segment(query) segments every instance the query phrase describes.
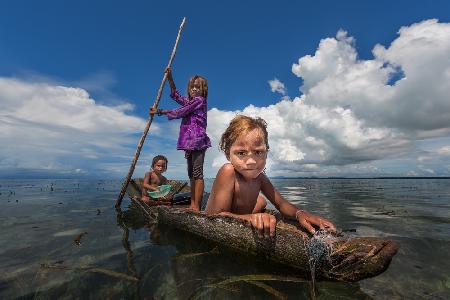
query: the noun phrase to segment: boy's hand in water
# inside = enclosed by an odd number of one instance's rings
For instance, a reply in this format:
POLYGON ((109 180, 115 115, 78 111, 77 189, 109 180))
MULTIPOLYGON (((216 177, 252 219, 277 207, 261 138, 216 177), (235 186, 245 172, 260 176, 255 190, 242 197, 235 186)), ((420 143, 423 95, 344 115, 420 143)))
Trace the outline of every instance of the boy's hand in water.
POLYGON ((255 213, 257 214, 252 214, 250 218, 250 222, 253 228, 254 228, 258 231, 258 235, 260 238, 267 237, 273 237, 275 234, 276 223, 276 219, 275 216, 267 213, 255 213))
POLYGON ((336 228, 334 224, 331 222, 325 219, 315 215, 309 213, 303 210, 298 210, 296 214, 296 218, 302 227, 303 227, 309 232, 313 235, 316 231, 317 230, 313 227, 317 227, 321 230, 323 230, 331 232, 336 232, 336 228))

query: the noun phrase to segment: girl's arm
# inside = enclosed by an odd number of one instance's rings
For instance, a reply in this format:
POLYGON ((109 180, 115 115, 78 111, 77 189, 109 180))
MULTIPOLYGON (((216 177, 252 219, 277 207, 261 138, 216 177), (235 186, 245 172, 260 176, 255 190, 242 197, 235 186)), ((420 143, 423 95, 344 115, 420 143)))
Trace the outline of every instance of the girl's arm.
POLYGON ((176 86, 174 82, 173 77, 172 71, 170 67, 167 67, 165 71, 167 74, 167 79, 168 79, 171 90, 171 94, 174 94, 176 90, 176 86))
POLYGON ((163 114, 167 114, 168 119, 170 120, 175 119, 182 118, 190 114, 194 111, 204 106, 205 105, 204 103, 205 101, 203 97, 194 97, 192 100, 185 105, 177 109, 171 110, 165 110, 164 109, 163 114))
POLYGON ((152 115, 157 114, 158 116, 163 115, 167 115, 169 120, 175 119, 182 118, 188 115, 194 111, 200 108, 204 105, 204 98, 202 97, 194 97, 190 102, 186 101, 185 105, 177 109, 172 110, 156 109, 152 107, 150 110, 150 114, 152 115))
POLYGON ((189 101, 188 97, 181 96, 177 90, 174 82, 172 73, 171 68, 166 68, 167 76, 171 90, 170 97, 175 100, 178 104, 182 105, 186 105, 189 101))
POLYGON ((235 172, 234 167, 230 164, 224 164, 219 171, 214 182, 207 204, 205 212, 208 215, 216 214, 228 216, 241 219, 251 223, 252 227, 256 229, 260 237, 266 236, 267 237, 275 235, 276 220, 275 216, 265 213, 246 214, 242 215, 231 213, 232 204, 234 193, 235 172))
POLYGON ((185 105, 188 101, 188 97, 184 97, 179 94, 176 88, 176 86, 174 82, 172 71, 170 67, 167 67, 165 71, 167 74, 167 79, 169 82, 170 87, 171 91, 170 95, 172 99, 173 99, 178 103, 181 105, 185 105))
POLYGON ((181 96, 179 92, 176 90, 172 92, 171 93, 170 95, 173 100, 174 100, 179 104, 184 106, 185 105, 189 103, 189 101, 188 97, 184 96, 181 96))
POLYGON ((278 191, 274 188, 272 184, 265 174, 259 175, 262 176, 261 189, 263 193, 274 205, 282 214, 293 219, 296 219, 300 224, 303 227, 313 235, 316 231, 314 226, 318 227, 322 230, 327 230, 335 232, 336 228, 333 223, 325 219, 315 215, 309 213, 303 210, 299 209, 288 201, 283 198, 278 191))

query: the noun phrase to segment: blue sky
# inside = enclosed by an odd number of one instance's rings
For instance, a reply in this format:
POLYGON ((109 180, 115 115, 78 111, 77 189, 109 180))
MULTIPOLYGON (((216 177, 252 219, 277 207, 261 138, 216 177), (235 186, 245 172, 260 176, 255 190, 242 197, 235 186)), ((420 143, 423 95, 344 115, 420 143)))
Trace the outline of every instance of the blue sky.
MULTIPOLYGON (((262 116, 268 121, 271 147, 267 172, 272 176, 450 176, 450 109, 447 97, 450 88, 445 76, 450 76, 449 41, 450 3, 446 1, 250 1, 198 2, 174 1, 78 1, 70 3, 61 1, 0 1, 0 144, 0 177, 122 177, 126 174, 148 114, 148 108, 153 103, 182 18, 187 18, 173 66, 177 87, 184 92, 188 78, 195 74, 205 75, 209 82, 209 132, 214 146, 206 153, 205 174, 212 178, 225 159, 217 149, 217 140, 229 120, 237 113, 262 116)), ((136 170, 138 176, 146 170, 153 154, 165 153, 169 158, 169 177, 186 178, 184 155, 175 149, 179 121, 168 122, 160 117, 152 126, 136 170)), ((175 108, 166 88, 159 107, 175 108)))

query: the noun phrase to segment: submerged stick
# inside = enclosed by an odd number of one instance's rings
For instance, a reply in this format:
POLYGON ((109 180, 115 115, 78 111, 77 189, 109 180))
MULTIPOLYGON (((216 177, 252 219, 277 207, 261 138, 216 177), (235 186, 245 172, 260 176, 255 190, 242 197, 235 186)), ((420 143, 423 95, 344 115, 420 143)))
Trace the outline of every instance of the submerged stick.
POLYGON ((284 299, 285 295, 276 290, 269 286, 260 282, 263 281, 276 281, 283 282, 300 283, 304 283, 308 281, 300 278, 292 277, 287 277, 269 274, 250 274, 248 275, 232 276, 226 279, 213 283, 202 286, 195 291, 193 295, 191 295, 189 299, 194 299, 194 300, 203 298, 206 294, 217 288, 221 288, 223 289, 235 283, 244 282, 256 285, 270 293, 278 299, 284 299))
MULTIPOLYGON (((122 189, 120 193, 116 202, 115 207, 120 207, 121 203, 127 189, 129 183, 133 174, 142 147, 149 130, 154 117, 152 114, 150 114, 145 128, 138 144, 132 163, 131 163, 129 171, 123 184, 122 189)), ((181 34, 181 32, 184 26, 186 18, 184 17, 181 23, 172 53, 168 63, 167 68, 170 67, 175 56, 178 44, 181 34)), ((153 108, 157 109, 162 93, 167 77, 167 73, 165 72, 159 89, 157 95, 156 99, 152 107, 153 108)))

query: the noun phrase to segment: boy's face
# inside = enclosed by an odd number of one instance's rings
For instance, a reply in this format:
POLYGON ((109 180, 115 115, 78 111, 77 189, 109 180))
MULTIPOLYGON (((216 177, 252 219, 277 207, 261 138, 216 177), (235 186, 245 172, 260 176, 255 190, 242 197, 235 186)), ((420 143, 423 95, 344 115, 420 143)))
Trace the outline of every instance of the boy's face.
POLYGON ((166 171, 167 165, 165 160, 158 160, 152 167, 153 171, 160 174, 166 171))
POLYGON ((263 132, 257 128, 245 134, 242 134, 233 144, 230 148, 230 153, 228 159, 236 170, 238 172, 246 179, 253 179, 259 176, 263 171, 265 167, 267 156, 267 148, 264 142, 263 132))
POLYGON ((198 79, 195 79, 190 88, 190 95, 193 99, 193 97, 201 96, 202 94, 202 81, 200 78, 196 78, 198 79))

